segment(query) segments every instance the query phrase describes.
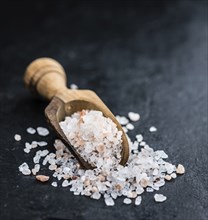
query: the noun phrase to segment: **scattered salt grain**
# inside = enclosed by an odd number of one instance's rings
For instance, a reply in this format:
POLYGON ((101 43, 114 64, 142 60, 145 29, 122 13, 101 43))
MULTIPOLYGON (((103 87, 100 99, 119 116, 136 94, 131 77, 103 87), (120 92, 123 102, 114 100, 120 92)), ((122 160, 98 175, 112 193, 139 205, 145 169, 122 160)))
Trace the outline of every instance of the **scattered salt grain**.
POLYGON ((27 128, 27 133, 31 134, 35 134, 36 132, 36 130, 34 128, 30 127, 27 128))
POLYGON ((16 135, 15 133, 14 138, 16 141, 20 141, 21 139, 21 135, 17 134, 16 135))
POLYGON ((173 178, 169 175, 165 175, 164 179, 165 177, 165 180, 169 181, 173 178))
POLYGON ((66 187, 69 186, 69 181, 68 180, 64 180, 62 183, 62 187, 66 187))
POLYGON ((140 141, 140 146, 145 146, 146 144, 146 142, 142 141, 141 143, 140 141))
POLYGON ((31 173, 30 169, 24 169, 22 172, 23 175, 30 175, 31 173))
POLYGON ((31 148, 35 148, 38 147, 38 142, 34 141, 31 143, 31 148))
POLYGON ((157 130, 157 128, 153 126, 152 125, 149 129, 150 132, 156 132, 157 130))
POLYGON ((70 83, 70 89, 75 89, 73 90, 78 89, 78 86, 76 84, 72 83, 71 85, 70 83))
POLYGON ((44 151, 40 151, 40 155, 41 157, 45 157, 49 152, 48 150, 42 150, 44 151))
POLYGON ((37 171, 38 173, 40 169, 40 164, 35 164, 34 168, 32 170, 33 175, 36 175, 37 171))
POLYGON ((100 199, 101 195, 99 192, 98 192, 94 192, 91 197, 91 198, 99 200, 97 199, 100 199))
POLYGON ((168 198, 162 194, 155 194, 154 197, 155 201, 158 202, 163 202, 168 198))
POLYGON ((134 125, 130 123, 129 122, 126 126, 127 129, 129 130, 133 130, 134 129, 134 125))
POLYGON ((30 175, 31 173, 31 172, 27 163, 25 161, 23 164, 19 166, 19 171, 24 175, 30 175))
POLYGON ((135 121, 134 122, 139 120, 140 119, 140 115, 138 113, 130 112, 129 111, 128 116, 131 121, 135 121))
POLYGON ((124 116, 118 116, 117 114, 116 118, 121 125, 125 125, 128 124, 129 120, 124 116))
POLYGON ((172 174, 169 175, 174 179, 177 177, 176 173, 172 173, 172 174))
POLYGON ((49 130, 47 128, 41 127, 37 127, 37 131, 40 136, 47 136, 49 134, 49 130))
POLYGON ((48 143, 44 141, 40 141, 36 143, 40 146, 46 146, 48 143))
POLYGON ((142 198, 143 197, 139 196, 135 199, 135 205, 140 205, 142 200, 142 198))
POLYGON ((57 182, 52 182, 51 184, 53 187, 57 187, 58 186, 57 182))
POLYGON ((31 152, 30 151, 30 149, 28 148, 24 148, 24 152, 27 153, 31 152))
POLYGON ((38 181, 43 182, 47 182, 49 180, 49 176, 41 175, 37 175, 36 178, 38 181))
POLYGON ((184 174, 185 173, 185 169, 183 165, 179 164, 178 165, 176 169, 176 173, 179 174, 184 174))
POLYGON ((110 197, 106 198, 105 199, 105 204, 108 206, 114 206, 115 204, 114 200, 110 197))
POLYGON ((147 192, 153 192, 155 190, 153 189, 154 188, 148 187, 146 189, 147 192))
POLYGON ((128 198, 125 198, 123 201, 124 204, 131 204, 132 202, 132 200, 128 198))
POLYGON ((137 134, 139 135, 136 135, 136 138, 138 142, 142 142, 143 140, 143 136, 141 134, 137 134))

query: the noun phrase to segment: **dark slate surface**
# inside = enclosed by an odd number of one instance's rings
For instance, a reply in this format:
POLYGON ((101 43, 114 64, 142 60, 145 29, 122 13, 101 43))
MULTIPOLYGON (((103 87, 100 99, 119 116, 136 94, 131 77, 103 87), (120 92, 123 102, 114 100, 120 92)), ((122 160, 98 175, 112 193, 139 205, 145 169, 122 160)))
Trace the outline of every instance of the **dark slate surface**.
MULTIPOLYGON (((26 1, 1 3, 0 24, 0 125, 1 131, 0 148, 1 174, 0 215, 2 220, 11 219, 123 219, 152 219, 203 220, 208 219, 208 183, 207 170, 208 166, 207 93, 207 1, 199 0, 192 1, 184 0, 180 1, 168 0, 166 1, 129 1, 124 2, 96 1, 92 2, 82 1, 26 1), (54 188, 47 184, 38 184, 33 177, 21 175, 18 171, 18 166, 26 160, 30 165, 32 156, 23 154, 23 146, 25 141, 31 141, 37 138, 27 134, 25 130, 29 126, 46 125, 43 112, 48 103, 33 98, 23 86, 22 78, 25 67, 34 59, 43 56, 53 57, 62 63, 68 74, 68 83, 73 82, 78 84, 82 88, 94 89, 114 113, 125 115, 130 111, 138 111, 141 115, 141 119, 132 135, 142 133, 154 149, 163 149, 169 154, 169 161, 176 163, 182 163, 186 168, 186 174, 165 185, 160 192, 165 194, 168 198, 165 203, 157 204, 153 201, 153 193, 144 193, 142 205, 138 207, 122 205, 122 199, 117 199, 115 207, 105 207, 103 200, 95 201, 87 197, 73 196, 68 188, 54 188), (18 143, 13 140, 14 133, 20 133, 24 139, 18 143), (158 129, 158 133, 150 134, 147 129, 154 124, 158 129)), ((43 138, 51 143, 49 149, 51 149, 55 135, 52 130, 49 138, 43 138)))

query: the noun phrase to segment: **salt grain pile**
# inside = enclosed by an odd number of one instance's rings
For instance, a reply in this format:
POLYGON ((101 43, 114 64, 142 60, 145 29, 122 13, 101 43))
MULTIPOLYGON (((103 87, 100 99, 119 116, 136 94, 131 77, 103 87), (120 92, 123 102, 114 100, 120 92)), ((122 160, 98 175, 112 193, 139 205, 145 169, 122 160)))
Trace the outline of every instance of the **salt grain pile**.
MULTIPOLYGON (((83 110, 83 111, 75 113, 70 117, 65 118, 65 120, 59 124, 70 141, 84 159, 97 168, 90 170, 86 170, 80 169, 79 163, 60 140, 56 140, 54 144, 55 150, 55 154, 45 149, 37 150, 33 159, 34 166, 30 168, 25 162, 19 166, 19 171, 26 175, 37 175, 36 179, 43 182, 50 181, 53 187, 61 186, 70 188, 74 195, 82 195, 89 196, 93 199, 99 199, 103 196, 106 206, 113 206, 117 198, 123 196, 124 198, 123 203, 128 205, 132 203, 136 205, 140 205, 142 201, 141 193, 158 191, 165 183, 165 182, 177 177, 177 174, 182 174, 186 171, 180 163, 177 167, 165 161, 169 156, 162 150, 154 151, 146 142, 141 134, 137 134, 133 143, 128 136, 131 153, 127 165, 123 166, 119 164, 122 143, 121 138, 122 133, 117 128, 115 124, 109 119, 104 117, 100 111, 93 111, 83 110), (49 170, 53 170, 53 175, 49 181, 49 176, 41 176, 41 166, 48 166, 49 170)), ((36 148, 42 148, 46 145, 45 142, 34 142, 30 144, 26 143, 24 151, 28 154, 36 148)), ((117 119, 126 131, 134 129, 134 125, 130 123, 126 117, 117 116, 117 119)), ((166 196, 156 193, 153 198, 157 202, 162 202, 166 200, 166 196)), ((128 118, 134 122, 140 119, 139 114, 131 113, 128 118)), ((37 131, 40 136, 48 135, 48 131, 40 127, 37 131)), ((36 133, 30 129, 27 131, 31 134, 36 133)))

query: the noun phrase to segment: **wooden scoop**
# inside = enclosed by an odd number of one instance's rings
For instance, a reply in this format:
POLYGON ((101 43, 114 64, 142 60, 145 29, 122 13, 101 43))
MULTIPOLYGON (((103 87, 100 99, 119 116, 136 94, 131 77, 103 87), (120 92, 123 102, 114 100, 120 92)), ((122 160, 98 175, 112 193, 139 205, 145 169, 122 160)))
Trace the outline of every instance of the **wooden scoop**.
POLYGON ((50 58, 40 58, 33 61, 27 68, 24 77, 24 81, 27 87, 31 90, 37 93, 46 99, 51 100, 49 105, 45 108, 45 113, 47 120, 52 127, 71 152, 85 168, 89 169, 93 167, 83 159, 76 150, 70 143, 60 127, 59 122, 64 120, 66 116, 70 116, 75 112, 80 111, 84 109, 93 110, 97 110, 102 111, 104 116, 111 118, 113 122, 117 125, 118 130, 123 131, 122 139, 122 152, 120 164, 125 165, 128 159, 129 155, 129 147, 128 143, 127 138, 120 125, 112 113, 97 95, 93 91, 89 90, 71 90, 66 87, 66 75, 64 70, 62 66, 56 61, 50 58))

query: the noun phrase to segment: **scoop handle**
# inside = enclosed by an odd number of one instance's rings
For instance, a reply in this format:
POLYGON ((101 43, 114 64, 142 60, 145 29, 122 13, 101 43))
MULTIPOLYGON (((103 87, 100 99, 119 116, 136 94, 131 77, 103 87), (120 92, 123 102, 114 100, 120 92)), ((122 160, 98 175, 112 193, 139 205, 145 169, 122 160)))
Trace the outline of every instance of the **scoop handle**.
POLYGON ((26 86, 27 87, 33 92, 37 93, 44 98, 50 100, 57 94, 57 92, 63 91, 67 89, 66 84, 67 80, 66 78, 66 74, 61 64, 56 61, 56 60, 49 58, 44 57, 46 58, 41 58, 34 60, 31 64, 30 63, 26 69, 24 76, 24 82, 26 86))

